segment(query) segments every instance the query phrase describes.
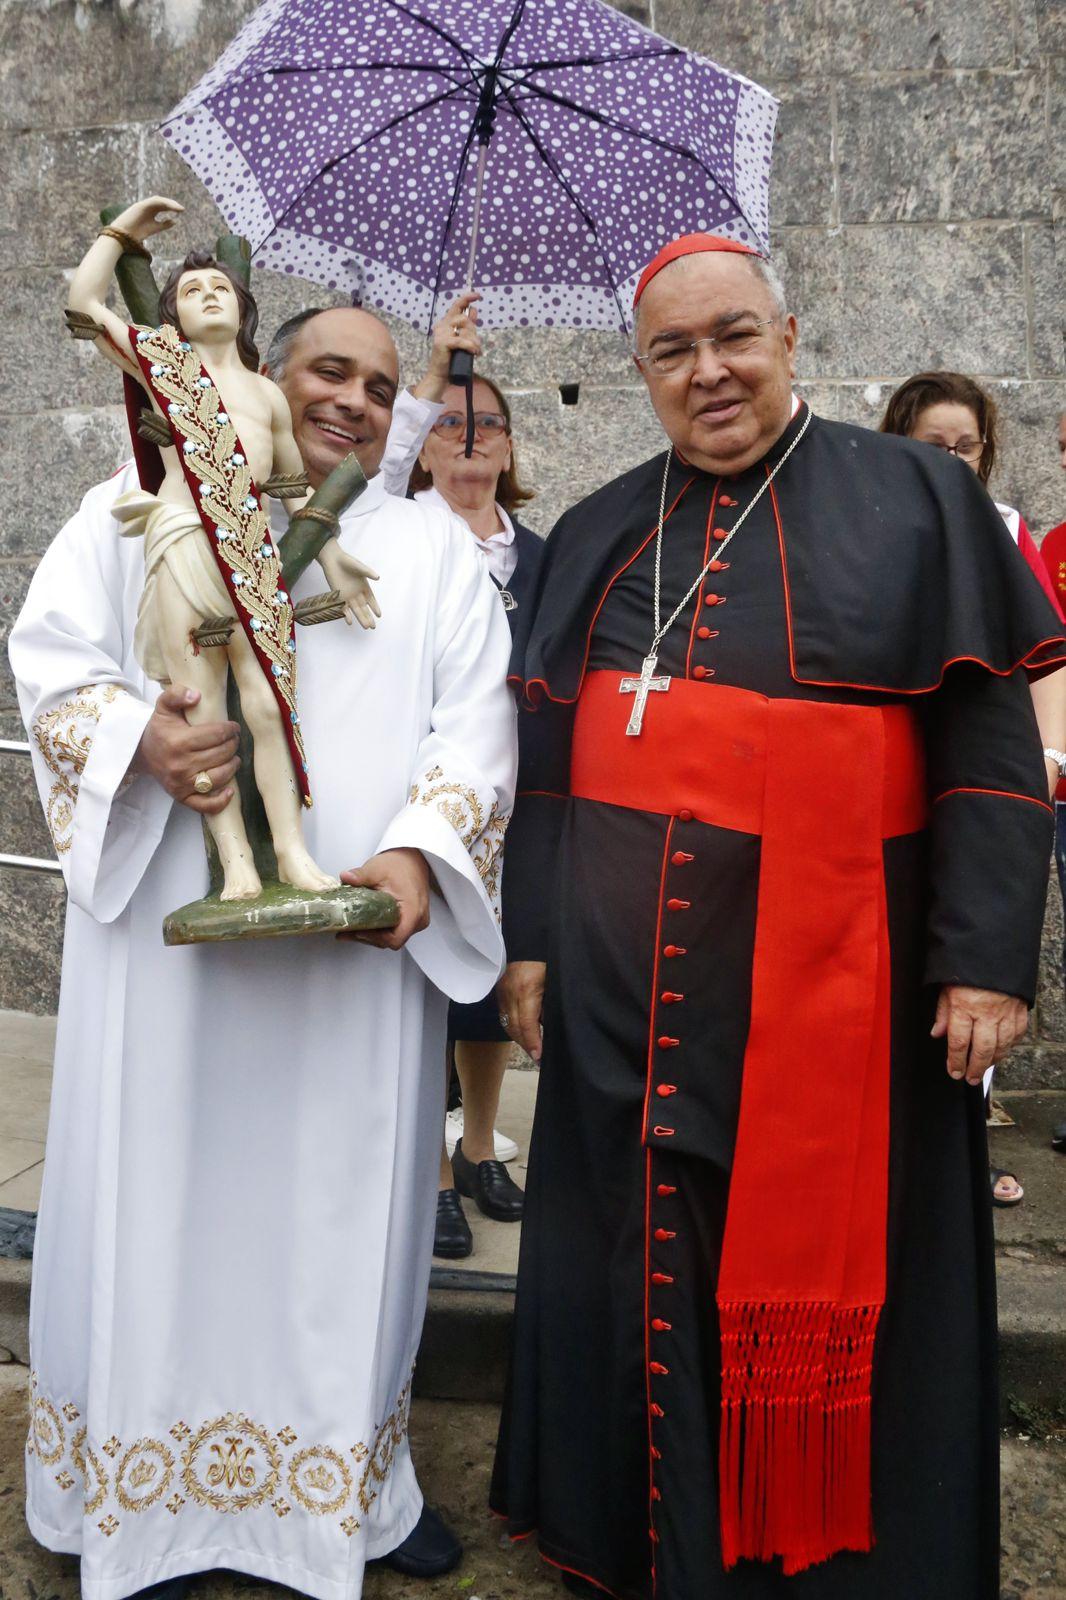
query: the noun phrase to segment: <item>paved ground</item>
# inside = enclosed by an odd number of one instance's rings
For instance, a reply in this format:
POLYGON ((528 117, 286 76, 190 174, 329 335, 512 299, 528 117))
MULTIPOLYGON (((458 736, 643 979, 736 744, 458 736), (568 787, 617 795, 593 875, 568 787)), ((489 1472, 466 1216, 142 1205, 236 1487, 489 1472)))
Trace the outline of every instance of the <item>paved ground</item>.
MULTIPOLYGON (((430 1584, 376 1571, 368 1576, 364 1591, 368 1600, 430 1600, 439 1596, 467 1600, 564 1600, 560 1585, 529 1544, 513 1545, 501 1536, 498 1522, 484 1510, 496 1419, 495 1409, 484 1405, 421 1401, 413 1409, 412 1438, 424 1489, 466 1541, 466 1555, 459 1570, 430 1584)), ((1066 1448, 1064 1444, 1005 1438, 1003 1445, 1004 1493, 1004 1552, 1001 1593, 1005 1600, 1062 1600, 1066 1593, 1066 1448)), ((0 1595, 3 1600, 78 1600, 77 1563, 71 1558, 53 1556, 33 1543, 22 1516, 22 1448, 25 1432, 25 1370, 10 1365, 0 1369, 0 1595)), ((281 1600, 288 1591, 237 1576, 217 1575, 197 1585, 196 1600, 281 1600)), ((898 1600, 936 1600, 935 1586, 922 1596, 900 1596, 898 1600)))

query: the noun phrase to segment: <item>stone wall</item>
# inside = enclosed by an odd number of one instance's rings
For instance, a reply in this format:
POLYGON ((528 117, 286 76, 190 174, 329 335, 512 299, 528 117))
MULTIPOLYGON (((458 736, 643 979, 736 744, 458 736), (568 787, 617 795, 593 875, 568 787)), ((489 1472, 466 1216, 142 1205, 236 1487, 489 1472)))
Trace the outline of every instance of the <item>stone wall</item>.
MULTIPOLYGON (((996 496, 1019 506, 1038 535, 1066 515, 1066 487, 1054 454, 1055 419, 1066 403, 1060 267, 1055 252, 1066 178, 1066 8, 1061 0, 621 0, 624 8, 668 36, 770 86, 782 101, 772 205, 774 245, 801 325, 800 370, 805 394, 823 415, 874 425, 891 386, 922 366, 956 366, 987 380, 1002 408, 1005 438, 996 496)), ((219 231, 212 207, 153 129, 253 10, 252 0, 0 0, 0 373, 0 475, 0 642, 18 608, 37 558, 85 489, 110 472, 125 451, 114 377, 90 348, 69 342, 59 323, 65 278, 91 234, 97 205, 147 192, 173 192, 190 202, 188 227, 173 248, 219 231)), ((621 340, 613 336, 525 332, 490 339, 490 366, 512 394, 523 473, 541 490, 528 519, 544 533, 571 498, 658 449, 658 434, 621 340), (558 384, 580 380, 579 405, 562 407, 558 384)), ((0 872, 0 1005, 48 1011, 55 1003, 63 904, 57 884, 0 872)), ((1066 1026, 1056 965, 1061 929, 1055 893, 1035 1035, 1012 1081, 1041 1081, 1066 1065, 1066 1026)), ((1 848, 50 853, 22 765, 9 756, 0 772, 1 848)), ((265 329, 321 291, 265 274, 257 288, 265 329)), ((6 661, 0 669, 0 736, 20 733, 6 661)), ((425 345, 408 329, 397 329, 407 377, 415 375, 425 345)))

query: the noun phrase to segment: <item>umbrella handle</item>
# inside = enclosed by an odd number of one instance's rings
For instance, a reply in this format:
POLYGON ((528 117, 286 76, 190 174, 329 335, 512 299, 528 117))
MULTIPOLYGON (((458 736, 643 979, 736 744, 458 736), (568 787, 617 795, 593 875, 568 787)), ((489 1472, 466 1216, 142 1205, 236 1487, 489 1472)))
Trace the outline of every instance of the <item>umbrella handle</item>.
POLYGON ((474 363, 472 353, 464 350, 456 350, 451 353, 449 368, 449 383, 464 388, 466 392, 467 420, 465 455, 468 460, 472 454, 474 439, 474 411, 472 394, 474 363))

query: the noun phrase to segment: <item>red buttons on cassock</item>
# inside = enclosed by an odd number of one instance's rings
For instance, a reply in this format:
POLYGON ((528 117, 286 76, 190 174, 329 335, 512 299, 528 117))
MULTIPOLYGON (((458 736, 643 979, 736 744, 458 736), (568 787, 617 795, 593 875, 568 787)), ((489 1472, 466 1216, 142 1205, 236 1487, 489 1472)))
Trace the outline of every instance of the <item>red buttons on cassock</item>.
POLYGON ((683 994, 670 991, 664 991, 661 996, 661 1002, 668 1005, 682 1002, 685 999, 683 994))
POLYGON ((715 558, 709 563, 708 570, 712 572, 717 572, 729 569, 731 563, 715 558))
POLYGON ((697 680, 701 681, 715 675, 715 670, 700 664, 693 669, 693 677, 697 680))
POLYGON ((722 528, 714 528, 712 531, 712 536, 717 540, 723 540, 727 537, 729 530, 722 528))
POLYGON ((688 953, 686 947, 681 947, 671 944, 664 947, 663 952, 664 957, 668 959, 684 956, 688 953))
POLYGON ((671 911, 678 911, 690 908, 691 902, 678 898, 670 898, 667 902, 667 909, 671 911))
POLYGON ((664 1184, 658 1184, 656 1193, 660 1197, 669 1197, 677 1193, 676 1186, 664 1184))
POLYGON ((658 1362, 654 1361, 649 1363, 649 1369, 652 1374, 660 1376, 665 1376, 669 1374, 669 1368, 658 1362))
POLYGON ((705 606, 716 606, 724 602, 724 598, 716 593, 711 593, 705 596, 704 601, 705 606))
POLYGON ((687 808, 680 808, 677 814, 678 820, 686 823, 691 821, 693 817, 692 811, 687 808))
POLYGON ((653 1459, 658 1460, 662 1459, 661 1451, 654 1447, 652 1447, 650 1453, 653 1459))
POLYGON ((664 1035, 658 1038, 657 1042, 659 1049, 671 1049, 679 1046, 680 1042, 678 1038, 664 1035))
POLYGON ((649 1528, 649 1538, 654 1544, 658 1544, 660 1541, 660 1537, 654 1528, 649 1528))
POLYGON ((709 640, 712 636, 712 630, 705 625, 701 625, 697 630, 697 637, 702 640, 709 640))
POLYGON ((653 1330, 659 1332, 668 1331, 672 1331, 672 1324, 660 1318, 653 1318, 651 1324, 653 1330))
POLYGON ((662 1497, 661 1492, 658 1488, 653 1486, 651 1493, 651 1499, 654 1501, 661 1501, 662 1497))
POLYGON ((732 497, 724 493, 719 496, 720 503, 722 506, 729 507, 735 506, 738 502, 732 497))
POLYGON ((674 1277, 663 1273, 653 1272, 651 1276, 652 1283, 657 1286, 668 1286, 674 1284, 674 1277))
POLYGON ((694 855, 681 850, 674 852, 671 858, 671 863, 675 866, 687 864, 693 861, 694 855))
POLYGON ((668 1127, 656 1125, 653 1129, 654 1136, 663 1137, 674 1136, 675 1129, 668 1127))
POLYGON ((664 1410, 657 1404, 653 1403, 650 1407, 651 1414, 657 1418, 661 1418, 665 1416, 664 1410))
POLYGON ((665 1098, 671 1096, 677 1092, 675 1085, 669 1084, 660 1084, 656 1091, 658 1096, 665 1098))
POLYGON ((660 1242, 666 1242, 676 1238, 676 1232, 657 1227, 654 1234, 655 1239, 660 1242))

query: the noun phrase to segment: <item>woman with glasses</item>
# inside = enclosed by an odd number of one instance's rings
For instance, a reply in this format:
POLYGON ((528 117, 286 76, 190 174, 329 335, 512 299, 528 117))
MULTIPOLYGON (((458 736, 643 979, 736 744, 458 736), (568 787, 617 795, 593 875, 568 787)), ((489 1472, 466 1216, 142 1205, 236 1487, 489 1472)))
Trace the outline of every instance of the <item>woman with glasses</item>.
MULTIPOLYGON (((465 389, 453 386, 444 393, 442 410, 425 441, 410 482, 416 500, 446 506, 466 522, 513 624, 531 592, 543 545, 537 535, 514 520, 512 513, 532 495, 517 479, 509 403, 494 381, 478 375, 473 382, 475 429, 472 453, 466 456, 467 410, 465 389)), ((459 1195, 471 1197, 484 1215, 499 1221, 520 1221, 525 1198, 499 1157, 512 1158, 518 1148, 495 1132, 494 1124, 510 1042, 501 1024, 493 995, 473 1005, 452 1004, 449 1015, 449 1037, 462 1090, 462 1130, 449 1163, 447 1141, 442 1153, 434 1254, 446 1258, 468 1257, 474 1246, 459 1195)))
MULTIPOLYGON (((968 376, 950 371, 928 371, 909 378, 890 397, 880 427, 881 432, 903 435, 945 450, 967 463, 987 487, 995 463, 997 446, 996 407, 990 395, 968 376)), ((1049 774, 1049 786, 1053 796, 1062 774, 1057 757, 1064 748, 1066 690, 1062 669, 1032 682, 1031 691, 1049 774)), ((1043 589, 1062 616, 1054 588, 1037 547, 1020 513, 1013 507, 996 502, 1007 528, 1043 589)), ((1000 1207, 1015 1206, 1025 1194, 1015 1175, 993 1167, 990 1171, 993 1204, 1000 1207)), ((1010 1121, 1000 1106, 993 1107, 990 1095, 992 1068, 984 1083, 992 1121, 1010 1121)))

